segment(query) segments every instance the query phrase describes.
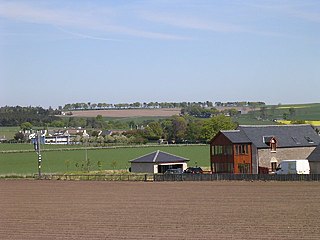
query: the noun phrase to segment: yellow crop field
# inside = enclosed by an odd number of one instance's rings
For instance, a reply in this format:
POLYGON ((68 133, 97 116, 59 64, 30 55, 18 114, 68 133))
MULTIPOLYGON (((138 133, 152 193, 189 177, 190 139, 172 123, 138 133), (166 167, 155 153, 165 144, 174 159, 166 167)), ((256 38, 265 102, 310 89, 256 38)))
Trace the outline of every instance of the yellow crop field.
MULTIPOLYGON (((320 122, 319 120, 316 120, 312 121, 305 121, 306 124, 309 124, 315 126, 320 126, 320 122)), ((277 122, 283 124, 288 124, 286 125, 291 124, 292 124, 292 122, 288 120, 277 120, 277 122)))

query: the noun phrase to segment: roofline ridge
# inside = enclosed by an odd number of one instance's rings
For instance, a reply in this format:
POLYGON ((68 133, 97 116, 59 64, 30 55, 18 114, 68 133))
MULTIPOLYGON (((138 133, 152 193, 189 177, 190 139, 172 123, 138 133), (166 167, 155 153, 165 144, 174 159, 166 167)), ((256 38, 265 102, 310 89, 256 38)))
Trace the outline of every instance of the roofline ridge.
POLYGON ((158 151, 160 152, 171 155, 176 157, 181 158, 188 160, 190 160, 190 159, 182 157, 183 156, 180 156, 166 152, 159 150, 158 151))
POLYGON ((128 161, 130 162, 140 158, 147 156, 156 152, 158 151, 154 151, 149 153, 148 153, 139 157, 135 158, 131 160, 128 161))
POLYGON ((155 155, 153 159, 153 162, 155 162, 159 154, 160 150, 157 150, 155 155))

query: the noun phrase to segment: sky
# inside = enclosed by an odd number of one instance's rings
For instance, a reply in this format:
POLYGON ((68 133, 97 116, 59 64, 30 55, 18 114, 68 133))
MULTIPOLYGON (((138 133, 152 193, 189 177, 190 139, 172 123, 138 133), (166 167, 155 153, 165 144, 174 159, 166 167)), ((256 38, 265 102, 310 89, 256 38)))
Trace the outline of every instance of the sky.
POLYGON ((104 0, 0 0, 0 106, 9 105, 55 107, 69 103, 83 102, 100 103, 164 102, 201 101, 263 101, 268 104, 305 103, 320 102, 320 0, 314 0, 227 0, 104 0))

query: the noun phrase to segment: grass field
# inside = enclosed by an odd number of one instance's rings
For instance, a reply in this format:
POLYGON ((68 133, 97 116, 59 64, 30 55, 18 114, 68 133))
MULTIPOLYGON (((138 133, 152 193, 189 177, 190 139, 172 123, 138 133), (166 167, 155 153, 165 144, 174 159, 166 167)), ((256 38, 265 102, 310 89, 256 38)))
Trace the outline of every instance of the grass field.
POLYGON ((243 114, 233 119, 237 122, 241 125, 270 125, 278 124, 272 120, 277 119, 283 119, 286 114, 289 121, 301 120, 306 121, 311 121, 310 124, 315 125, 320 121, 320 103, 313 103, 311 104, 302 104, 280 105, 273 105, 266 106, 265 112, 268 120, 264 120, 260 118, 261 110, 252 111, 247 114, 243 114), (291 115, 289 109, 294 109, 294 113, 291 115))
POLYGON ((7 139, 13 139, 13 138, 16 132, 17 133, 20 129, 20 127, 16 126, 18 127, 0 127, 0 138, 5 137, 7 139))
MULTIPOLYGON (((184 157, 190 159, 188 165, 192 166, 196 165, 204 167, 209 167, 209 146, 205 146, 173 146, 169 147, 161 146, 121 148, 87 150, 87 156, 91 163, 90 170, 95 171, 99 170, 98 163, 100 160, 101 164, 101 170, 112 170, 127 169, 131 166, 128 161, 143 155, 159 150, 184 157)), ((55 151, 42 152, 42 173, 61 173, 81 170, 81 165, 85 163, 86 150, 84 148, 79 150, 65 150, 62 149, 55 151)), ((32 151, 31 152, 15 153, 0 153, 0 174, 30 174, 37 173, 37 154, 32 151)), ((18 145, 24 148, 32 149, 32 145, 18 145)), ((10 144, 0 144, 2 147, 10 144)))

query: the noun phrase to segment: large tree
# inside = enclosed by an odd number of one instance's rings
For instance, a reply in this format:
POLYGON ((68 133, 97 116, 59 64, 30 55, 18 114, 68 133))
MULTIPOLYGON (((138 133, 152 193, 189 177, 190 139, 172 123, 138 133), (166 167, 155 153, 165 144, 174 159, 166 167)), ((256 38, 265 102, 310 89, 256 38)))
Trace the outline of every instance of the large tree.
POLYGON ((204 121, 204 122, 201 133, 201 138, 204 140, 209 141, 221 130, 231 130, 236 128, 236 124, 234 123, 230 117, 226 117, 225 115, 220 115, 216 116, 204 121))
POLYGON ((179 116, 175 116, 172 121, 172 133, 174 140, 178 141, 178 142, 185 139, 187 127, 187 122, 185 118, 179 116))

